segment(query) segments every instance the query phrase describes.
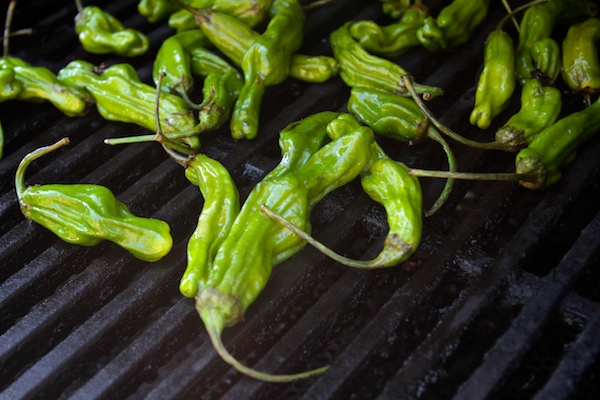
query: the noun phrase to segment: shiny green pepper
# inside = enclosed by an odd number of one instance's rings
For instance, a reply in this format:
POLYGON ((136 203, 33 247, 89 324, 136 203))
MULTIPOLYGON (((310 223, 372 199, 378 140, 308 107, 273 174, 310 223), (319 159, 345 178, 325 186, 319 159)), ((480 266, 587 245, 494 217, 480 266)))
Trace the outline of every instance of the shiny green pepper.
POLYGON ((188 242, 187 253, 187 267, 180 281, 179 290, 185 296, 191 298, 195 296, 198 291, 198 283, 208 275, 214 258, 218 249, 227 236, 236 217, 240 210, 239 193, 227 169, 219 162, 201 154, 196 154, 186 165, 185 175, 191 183, 199 187, 203 197, 204 201, 198 220, 197 227, 188 242))
MULTIPOLYGON (((89 92, 93 96, 99 113, 107 120, 133 123, 149 130, 156 131, 156 116, 155 105, 156 89, 142 82, 132 65, 124 63, 116 64, 104 69, 99 69, 87 61, 74 60, 58 72, 58 80, 66 85, 89 92)), ((199 147, 197 120, 190 109, 182 98, 162 91, 160 95, 160 102, 159 115, 167 145, 179 151, 188 153, 193 152, 199 147)))
POLYGON ((506 32, 499 30, 494 30, 488 36, 485 44, 484 53, 484 68, 479 78, 475 95, 475 102, 474 107, 470 115, 470 123, 477 126, 482 129, 488 128, 494 118, 508 106, 516 85, 516 80, 514 68, 514 52, 512 39, 506 32))
POLYGON ((423 25, 418 31, 417 35, 423 46, 430 50, 435 50, 440 47, 443 48, 450 48, 458 46, 468 42, 471 37, 474 30, 478 27, 488 14, 489 8, 489 0, 453 0, 450 4, 444 7, 440 12, 436 18, 430 17, 426 18, 423 25))
POLYGON ((535 43, 542 39, 551 37, 555 26, 557 22, 566 19, 578 17, 592 16, 594 12, 593 9, 593 3, 588 0, 551 0, 549 1, 536 4, 526 9, 520 24, 518 43, 515 52, 515 63, 516 75, 519 82, 522 85, 532 77, 532 73, 536 71, 532 55, 531 50, 535 43))
POLYGON ((386 14, 390 16, 395 19, 401 17, 406 10, 412 5, 413 1, 411 0, 378 0, 383 3, 382 6, 382 11, 386 14))
POLYGON ((22 89, 22 85, 15 77, 15 73, 14 69, 7 64, 0 61, 0 102, 2 102, 13 99, 18 96, 18 95, 22 89))
POLYGON ((159 73, 165 73, 161 87, 171 92, 179 95, 185 98, 193 87, 194 81, 194 77, 192 71, 190 51, 197 47, 204 47, 210 44, 208 40, 199 29, 195 29, 178 33, 164 40, 161 45, 156 55, 153 66, 153 81, 157 84, 159 73))
POLYGON ((113 53, 121 56, 130 57, 134 57, 146 53, 149 47, 149 39, 145 34, 133 29, 126 29, 120 21, 110 14, 95 6, 88 6, 80 9, 75 18, 75 30, 84 49, 90 53, 99 54, 113 53))
POLYGON ((408 8, 403 12, 399 21, 385 26, 382 26, 373 21, 367 20, 358 21, 351 25, 350 30, 351 34, 365 50, 371 53, 387 57, 395 57, 401 55, 409 49, 421 45, 417 35, 417 31, 423 24, 425 19, 428 15, 428 9, 422 6, 413 6, 408 8))
MULTIPOLYGON (((197 25, 211 42, 216 47, 235 64, 240 66, 246 53, 260 34, 244 23, 236 18, 209 8, 203 9, 197 9, 187 8, 187 10, 194 13, 197 25)), ((337 62, 334 58, 327 56, 311 56, 294 53, 290 61, 289 76, 307 82, 317 83, 326 81, 337 74, 339 67, 337 62)))
POLYGON ((528 146, 517 154, 515 162, 517 173, 530 176, 530 180, 524 180, 520 182, 523 186, 533 189, 543 189, 557 182, 561 177, 560 168, 571 162, 575 157, 578 146, 595 135, 600 131, 600 100, 596 100, 591 106, 563 117, 550 126, 541 131, 528 146))
MULTIPOLYGON (((19 100, 34 102, 49 102, 62 112, 68 116, 79 116, 86 113, 93 102, 92 98, 87 92, 63 83, 58 80, 56 74, 47 68, 43 67, 36 67, 19 58, 6 56, 0 59, 0 71, 12 71, 14 81, 9 87, 9 97, 19 100)), ((3 72, 3 74, 12 74, 9 72, 3 72)))
POLYGON ((398 140, 415 142, 421 140, 426 134, 430 126, 429 120, 424 116, 412 98, 396 95, 391 93, 358 87, 353 87, 351 91, 347 106, 349 112, 378 134, 398 140))
POLYGON ((170 0, 140 0, 138 4, 138 12, 142 15, 146 17, 149 22, 154 23, 159 21, 169 16, 180 9, 170 0))
POLYGON ((590 18, 585 21, 577 24, 571 25, 563 42, 562 47, 562 76, 565 81, 571 90, 582 93, 589 96, 600 92, 600 61, 598 55, 598 43, 600 40, 600 18, 590 18))
POLYGON ((558 77, 561 71, 561 52, 559 44, 553 38, 545 38, 537 41, 531 46, 531 55, 535 71, 536 78, 540 79, 550 84, 554 83, 558 77))
POLYGON ((562 107, 561 91, 551 86, 543 85, 538 79, 532 78, 522 87, 520 102, 521 106, 518 112, 511 116, 507 122, 500 128, 496 132, 496 140, 502 142, 512 142, 516 146, 524 146, 531 142, 535 136, 543 130, 555 123, 560 114, 562 107))
MULTIPOLYGON (((231 16, 237 19, 252 28, 264 21, 274 0, 194 0, 188 4, 194 8, 210 8, 214 10, 231 16)), ((198 28, 194 15, 188 10, 184 9, 174 13, 169 20, 169 26, 179 32, 198 28)))
MULTIPOLYGON (((339 75, 349 87, 363 87, 408 96, 410 95, 401 78, 409 74, 401 66, 389 60, 370 54, 350 35, 350 28, 354 22, 348 22, 330 34, 330 42, 333 54, 339 64, 339 75)), ((415 83, 414 86, 416 91, 428 99, 441 95, 444 91, 440 88, 415 83)))
POLYGON ((302 46, 303 34, 304 13, 297 0, 275 0, 270 10, 272 17, 265 31, 257 37, 242 58, 241 65, 244 75, 244 82, 232 113, 230 125, 231 132, 233 139, 254 139, 258 133, 259 117, 263 94, 266 87, 282 83, 289 76, 292 54, 302 46))
POLYGON ((19 165, 15 179, 15 185, 20 208, 25 217, 43 226, 68 243, 86 246, 93 246, 104 240, 112 241, 143 261, 157 261, 169 253, 173 242, 168 224, 160 220, 133 215, 125 204, 117 200, 112 192, 105 187, 91 184, 55 184, 37 185, 26 187, 24 177, 27 166, 36 159, 69 143, 66 138, 52 145, 40 148, 26 155, 19 165))

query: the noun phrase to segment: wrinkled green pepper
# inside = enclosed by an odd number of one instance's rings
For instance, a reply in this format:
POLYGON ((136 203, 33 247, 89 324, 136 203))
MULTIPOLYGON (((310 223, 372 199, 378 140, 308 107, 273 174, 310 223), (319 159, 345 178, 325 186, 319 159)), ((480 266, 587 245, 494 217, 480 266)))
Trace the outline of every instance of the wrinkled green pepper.
POLYGON ((422 45, 428 49, 433 51, 439 48, 452 48, 467 43, 475 30, 487 16, 489 9, 489 0, 453 0, 450 4, 444 7, 440 12, 436 18, 430 17, 426 18, 422 27, 418 30, 417 35, 422 45))
POLYGON ((522 89, 520 100, 521 105, 519 111, 510 117, 508 121, 500 128, 496 132, 496 139, 497 141, 514 143, 515 148, 525 146, 533 140, 533 138, 543 130, 555 123, 560 114, 562 107, 562 93, 557 88, 550 86, 544 85, 537 79, 533 78, 526 82, 522 89))
POLYGON ((382 26, 373 21, 367 20, 358 21, 351 25, 350 32, 354 39, 368 52, 386 57, 395 57, 401 55, 409 49, 421 45, 417 35, 417 31, 423 24, 425 19, 428 15, 428 9, 423 6, 411 6, 404 11, 401 16, 399 21, 385 26, 382 26))
POLYGON ((517 173, 532 176, 531 182, 525 180, 520 182, 524 186, 531 189, 543 189, 557 182, 561 175, 560 169, 575 158, 577 149, 581 144, 592 137, 600 131, 600 100, 596 100, 591 106, 563 117, 550 126, 541 131, 528 146, 517 154, 515 162, 517 173))
POLYGON ((378 0, 382 2, 382 11, 386 14, 395 19, 400 18, 407 9, 412 6, 413 0, 378 0))
POLYGON ((146 53, 149 47, 149 39, 145 34, 133 29, 126 29, 120 21, 110 14, 98 7, 92 6, 87 6, 80 10, 75 18, 75 30, 84 49, 90 53, 99 54, 113 53, 121 56, 130 57, 134 57, 146 53))
POLYGON ((304 13, 297 0, 275 0, 270 10, 272 17, 266 29, 252 44, 243 56, 241 65, 244 75, 244 82, 232 114, 230 124, 231 134, 234 139, 254 139, 258 133, 259 117, 265 87, 282 83, 289 76, 292 54, 302 46, 304 19, 304 13))
MULTIPOLYGON (((401 66, 389 60, 370 54, 350 35, 350 28, 354 22, 348 22, 330 34, 330 43, 334 56, 338 62, 340 76, 349 87, 362 87, 370 89, 380 90, 402 95, 409 96, 408 91, 402 81, 402 77, 409 74, 401 66)), ((414 86, 416 91, 428 99, 441 95, 444 91, 440 88, 415 83, 414 86)))
POLYGON ((508 34, 501 30, 494 30, 488 36, 485 44, 484 53, 484 68, 479 78, 476 90, 474 107, 470 115, 470 123, 477 126, 482 129, 488 128, 494 118, 508 106, 516 85, 516 81, 514 67, 514 52, 512 40, 508 34))
MULTIPOLYGON (((552 0, 533 5, 525 10, 523 17, 520 23, 518 42, 515 52, 515 68, 518 81, 522 85, 532 77, 532 73, 536 71, 532 55, 531 50, 535 43, 542 39, 551 37, 555 26, 559 21, 567 19, 586 16, 590 17, 594 14, 593 7, 593 2, 586 0, 552 0)), ((546 64, 555 64, 557 59, 545 61, 546 64)), ((556 57, 556 55, 551 51, 548 56, 556 57)))
POLYGON ((19 94, 22 89, 22 83, 15 78, 15 73, 14 69, 7 64, 0 61, 0 102, 2 102, 16 98, 19 94))
POLYGON ((600 18, 590 18, 585 21, 577 24, 571 25, 563 42, 562 47, 562 76, 565 81, 571 90, 588 95, 596 94, 600 92, 600 61, 598 55, 598 44, 600 41, 600 18))
POLYGON ((227 236, 236 217, 240 210, 239 193, 227 169, 219 162, 201 154, 196 154, 186 165, 185 175, 192 184, 198 186, 203 197, 204 201, 196 228, 188 242, 187 253, 187 267, 180 281, 179 290, 186 297, 193 298, 198 291, 198 283, 205 278, 212 266, 213 260, 218 249, 227 236))
POLYGON ((536 41, 531 48, 531 56, 535 70, 534 74, 536 78, 542 80, 548 84, 553 84, 558 77, 561 71, 561 53, 560 46, 553 38, 546 38, 536 41))
MULTIPOLYGON (((118 121, 135 124, 149 130, 156 131, 156 118, 155 105, 156 89, 142 82, 132 65, 124 63, 116 64, 104 69, 96 67, 87 61, 74 60, 58 72, 58 80, 66 85, 89 92, 93 96, 99 113, 107 120, 118 121)), ((160 95, 160 103, 159 114, 167 146, 186 153, 193 153, 199 146, 197 122, 196 118, 183 99, 176 95, 163 92, 160 95)))
MULTIPOLYGON (((210 8, 218 12, 232 16, 241 22, 252 28, 264 21, 268 15, 268 12, 274 0, 194 0, 188 4, 194 8, 210 8)), ((188 10, 183 9, 174 13, 169 20, 169 26, 179 32, 192 29, 196 29, 198 27, 195 20, 194 14, 188 10)))
POLYGON ((425 136, 430 126, 429 120, 424 116, 412 98, 375 90, 355 87, 351 89, 347 107, 349 112, 380 135, 404 141, 417 142, 425 136))
POLYGON ((84 91, 69 85, 64 84, 58 80, 56 74, 47 68, 43 67, 36 67, 19 58, 6 56, 0 59, 0 71, 6 77, 10 76, 12 70, 13 78, 13 82, 3 87, 8 89, 8 95, 16 100, 20 100, 32 102, 41 102, 48 101, 67 116, 79 116, 85 114, 88 110, 93 101, 92 97, 84 91))
POLYGON ((26 187, 24 177, 27 166, 36 159, 69 143, 66 138, 52 145, 40 148, 26 155, 18 167, 15 178, 15 185, 20 208, 25 217, 43 226, 68 243, 86 246, 93 246, 104 240, 108 240, 120 246, 139 259, 146 261, 157 261, 169 253, 173 242, 168 224, 160 220, 133 215, 125 204, 116 199, 113 193, 105 187, 91 184, 55 184, 37 185, 26 187))
POLYGON ((180 9, 170 0, 140 0, 138 4, 138 11, 141 15, 146 17, 149 22, 154 23, 159 21, 169 16, 180 9))

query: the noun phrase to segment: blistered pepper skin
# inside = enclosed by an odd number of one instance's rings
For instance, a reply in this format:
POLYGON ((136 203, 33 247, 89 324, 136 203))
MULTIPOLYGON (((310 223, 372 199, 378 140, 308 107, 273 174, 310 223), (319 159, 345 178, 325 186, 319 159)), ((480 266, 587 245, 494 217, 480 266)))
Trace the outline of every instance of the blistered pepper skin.
POLYGON ((124 203, 120 202, 108 188, 99 185, 87 184, 55 184, 37 185, 26 187, 23 181, 25 169, 30 162, 49 151, 45 147, 27 155, 18 168, 15 180, 20 208, 25 217, 43 226, 68 243, 86 246, 93 246, 104 240, 108 240, 127 250, 134 256, 145 261, 157 261, 170 252, 173 242, 168 224, 160 220, 133 215, 124 203))
POLYGON ((535 172, 537 179, 533 182, 521 181, 522 186, 533 189, 543 189, 557 182, 561 176, 560 169, 574 159, 578 147, 584 142, 592 137, 600 131, 600 101, 596 100, 591 106, 563 117, 539 133, 528 146, 517 154, 515 162, 517 173, 530 174, 535 172))
POLYGON ((239 193, 227 169, 219 162, 201 154, 196 154, 186 168, 185 175, 191 183, 198 186, 204 200, 196 228, 188 241, 187 252, 187 267, 180 281, 179 290, 185 296, 191 298, 195 296, 198 291, 199 283, 206 278, 209 273, 216 252, 227 236, 235 219, 240 211, 239 193))
POLYGON ((507 107, 516 85, 516 80, 514 68, 514 52, 512 39, 505 31, 495 30, 490 33, 486 41, 484 51, 484 68, 479 78, 476 90, 474 107, 470 115, 470 123, 477 126, 482 129, 487 129, 495 117, 507 107))
POLYGON ((600 60, 598 56, 598 44, 600 41, 600 18, 590 18, 583 22, 570 26, 562 45, 562 76, 565 81, 571 90, 589 95, 599 93, 600 91, 600 60))
MULTIPOLYGON (((86 91, 92 95, 99 112, 104 118, 108 120, 132 123, 152 131, 156 132, 155 108, 156 88, 141 82, 136 70, 129 63, 115 64, 105 69, 99 69, 89 62, 81 60, 74 60, 58 72, 58 80, 66 85, 86 91)), ((187 149, 193 150, 199 147, 197 120, 185 102, 181 97, 161 91, 159 113, 164 136, 171 141, 181 141, 187 149)))
POLYGON ((511 116, 507 122, 500 128, 496 131, 496 140, 505 143, 514 143, 516 147, 525 146, 533 140, 533 138, 543 130, 556 122, 560 114, 562 107, 562 95, 561 91, 552 86, 543 85, 538 79, 532 78, 523 85, 520 100, 521 106, 518 112, 511 116))
MULTIPOLYGON (((402 83, 402 77, 408 74, 401 66, 387 59, 370 54, 351 36, 350 31, 353 22, 348 22, 330 34, 330 42, 333 53, 339 65, 339 75, 349 87, 360 87, 384 91, 406 96, 411 96, 402 83)), ((426 94, 429 99, 443 94, 443 89, 414 83, 415 90, 420 94, 426 94)))
POLYGON ((80 116, 86 113, 93 102, 92 97, 85 91, 64 84, 59 81, 56 74, 47 68, 33 66, 27 62, 19 58, 13 57, 4 57, 0 59, 0 71, 5 70, 13 70, 14 83, 10 86, 12 90, 10 94, 15 100, 19 100, 33 102, 42 102, 46 101, 50 103, 66 115, 71 117, 76 116, 80 116))
POLYGON ((421 45, 417 35, 417 31, 423 24, 425 19, 428 15, 428 10, 422 6, 412 6, 403 12, 398 22, 382 26, 373 21, 365 20, 355 22, 350 28, 350 33, 364 49, 371 53, 387 57, 395 57, 404 53, 409 49, 421 45))
POLYGON ((347 107, 350 113, 378 134, 398 140, 415 142, 424 137, 430 124, 428 119, 423 115, 418 106, 411 98, 375 90, 356 87, 351 89, 347 107))
POLYGON ((98 54, 102 54, 113 53, 121 56, 130 57, 135 57, 146 53, 149 47, 149 40, 146 35, 138 31, 131 29, 126 29, 120 21, 110 14, 95 6, 86 6, 75 18, 75 30, 79 36, 79 40, 85 50, 91 53, 98 54))

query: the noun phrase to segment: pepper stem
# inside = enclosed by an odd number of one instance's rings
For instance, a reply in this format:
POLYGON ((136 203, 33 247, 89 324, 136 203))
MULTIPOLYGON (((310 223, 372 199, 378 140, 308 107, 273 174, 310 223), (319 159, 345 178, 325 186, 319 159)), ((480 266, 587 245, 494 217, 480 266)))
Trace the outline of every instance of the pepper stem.
POLYGON ((22 159, 17 168, 15 176, 15 187, 18 199, 20 200, 25 192, 26 188, 24 177, 26 170, 30 163, 47 154, 54 151, 59 148, 69 144, 70 142, 69 138, 66 137, 61 139, 55 143, 51 145, 42 147, 35 150, 29 153, 22 159))
POLYGON ((534 178, 533 174, 507 173, 483 173, 461 172, 427 170, 411 168, 407 171, 411 175, 419 177, 440 178, 453 178, 465 180, 484 180, 507 181, 514 181, 537 182, 537 179, 534 178))
POLYGON ((83 9, 82 3, 81 0, 74 0, 78 13, 81 13, 83 9))
MULTIPOLYGON (((373 269, 387 267, 391 266, 389 261, 393 256, 389 257, 390 252, 383 250, 377 258, 370 260, 356 260, 341 255, 332 250, 292 223, 263 204, 260 207, 261 212, 266 216, 276 221, 295 234, 312 246, 330 258, 339 263, 351 267, 361 269, 373 269)), ((400 240, 393 243, 393 250, 394 256, 399 251, 403 253, 410 253, 412 250, 412 245, 400 240)))
POLYGON ((440 122, 425 105, 419 95, 414 88, 412 78, 408 75, 404 75, 402 78, 403 83, 422 112, 440 132, 462 144, 472 147, 481 149, 510 151, 511 152, 518 150, 509 144, 497 141, 484 143, 471 140, 464 137, 458 134, 440 122))
POLYGON ((503 0, 502 0, 504 5, 508 12, 500 21, 497 26, 497 30, 502 30, 503 26, 508 19, 512 19, 517 29, 517 32, 519 32, 519 27, 516 21, 514 16, 518 13, 532 6, 550 1, 551 0, 533 0, 527 3, 515 8, 511 10, 509 5, 503 0))
POLYGON ((13 16, 16 5, 16 0, 12 0, 9 4, 6 15, 5 20, 4 32, 3 39, 3 57, 7 57, 9 54, 9 46, 10 28, 12 21, 13 16))
POLYGON ((303 6, 302 8, 304 12, 311 11, 316 8, 320 7, 329 3, 334 0, 316 0, 303 6))
MULTIPOLYGON (((456 172, 456 160, 452 151, 448 144, 436 129, 430 127, 427 132, 427 136, 441 145, 447 156, 449 171, 456 172)), ((448 178, 444 187, 438 198, 429 210, 425 211, 425 216, 428 217, 432 215, 440 209, 450 196, 454 185, 454 178, 448 178)))
POLYGON ((230 354, 222 342, 221 335, 223 325, 222 321, 223 319, 217 310, 211 309, 205 309, 201 315, 206 328, 214 348, 223 360, 240 372, 250 377, 263 381, 277 383, 289 382, 295 380, 307 378, 316 375, 324 373, 329 367, 327 366, 316 369, 295 374, 270 374, 258 371, 244 365, 230 354))

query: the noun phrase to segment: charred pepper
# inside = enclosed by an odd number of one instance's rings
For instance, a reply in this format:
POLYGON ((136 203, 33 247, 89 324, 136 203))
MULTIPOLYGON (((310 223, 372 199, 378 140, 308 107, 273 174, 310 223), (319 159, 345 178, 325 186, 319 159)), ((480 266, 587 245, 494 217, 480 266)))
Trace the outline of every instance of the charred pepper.
POLYGON ((140 217, 131 213, 126 205, 115 198, 114 194, 104 186, 89 184, 53 184, 26 186, 24 182, 24 175, 27 167, 32 161, 69 143, 66 138, 52 145, 40 148, 26 155, 17 168, 15 179, 15 186, 20 207, 25 217, 47 228, 63 240, 69 243, 85 246, 93 246, 104 240, 111 241, 128 251, 134 256, 145 261, 157 261, 169 253, 173 242, 167 222, 155 219, 140 217))
POLYGON ((571 25, 563 42, 562 47, 562 76, 565 81, 571 90, 582 93, 589 96, 600 92, 600 61, 598 55, 598 43, 600 40, 600 18, 590 18, 585 21, 577 24, 571 25))

